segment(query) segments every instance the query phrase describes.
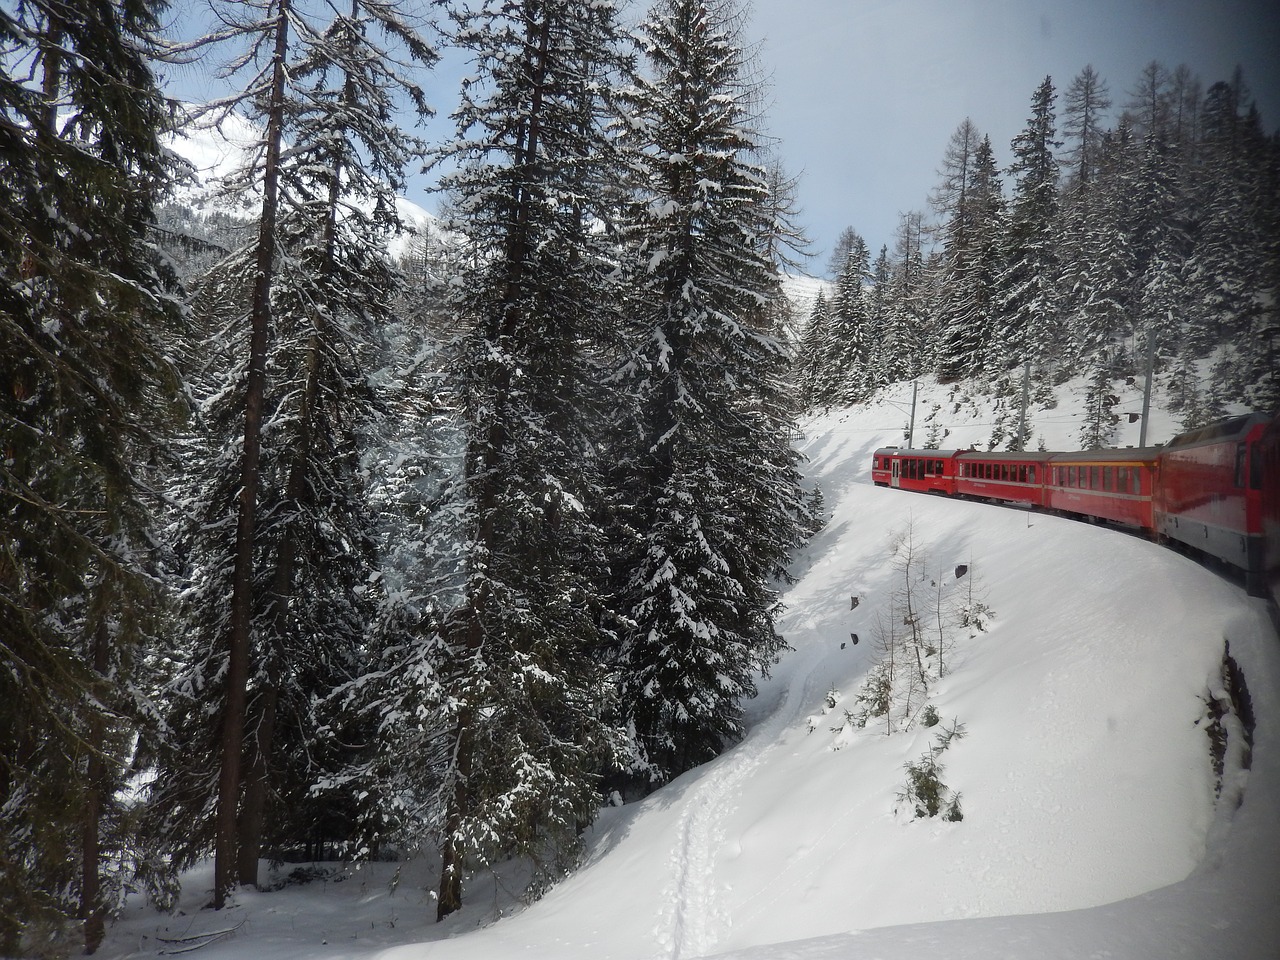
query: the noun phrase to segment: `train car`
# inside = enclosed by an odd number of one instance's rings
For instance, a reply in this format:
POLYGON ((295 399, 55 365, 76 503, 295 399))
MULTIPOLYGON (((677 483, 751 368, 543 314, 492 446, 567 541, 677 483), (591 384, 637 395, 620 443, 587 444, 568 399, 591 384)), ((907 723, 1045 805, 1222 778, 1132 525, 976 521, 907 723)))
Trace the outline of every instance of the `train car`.
POLYGON ((891 463, 894 456, 898 451, 898 447, 886 447, 878 449, 873 453, 872 472, 872 480, 874 485, 882 487, 891 487, 891 463))
POLYGON ((1263 482, 1264 462, 1259 445, 1271 419, 1262 413, 1228 418, 1176 437, 1160 451, 1160 487, 1155 509, 1155 526, 1159 535, 1226 563, 1246 573, 1246 587, 1253 596, 1264 594, 1263 482))
POLYGON ((956 491, 956 457, 960 450, 916 450, 888 447, 876 450, 873 455, 872 479, 876 485, 953 496, 956 491))
POLYGON ((1258 441, 1256 460, 1250 465, 1261 471, 1260 484, 1261 533, 1262 537, 1261 564, 1262 589, 1269 600, 1273 619, 1280 631, 1280 411, 1277 412, 1258 441))
POLYGON ((1158 478, 1158 448, 1129 448, 1052 454, 1049 459, 1043 505, 1048 509, 1140 528, 1150 534, 1154 532, 1154 507, 1158 478))
POLYGON ((1046 467, 1051 454, 1042 452, 981 452, 969 450, 961 452, 957 458, 956 493, 961 496, 1023 504, 1038 507, 1044 506, 1046 467))

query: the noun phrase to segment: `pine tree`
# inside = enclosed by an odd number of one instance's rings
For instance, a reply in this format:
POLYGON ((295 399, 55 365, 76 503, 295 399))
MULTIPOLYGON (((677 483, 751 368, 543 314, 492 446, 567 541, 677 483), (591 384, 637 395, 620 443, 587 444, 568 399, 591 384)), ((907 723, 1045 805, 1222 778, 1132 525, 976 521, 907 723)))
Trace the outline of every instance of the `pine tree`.
POLYGON ((885 316, 879 329, 882 357, 881 368, 887 383, 914 377, 933 367, 937 344, 935 340, 934 301, 926 259, 924 215, 919 211, 910 211, 900 215, 893 253, 890 260, 890 279, 885 316))
POLYGON ((1069 192, 1088 195, 1096 176, 1100 158, 1103 115, 1112 107, 1106 84, 1091 65, 1087 65, 1073 80, 1066 93, 1063 111, 1063 132, 1069 147, 1066 157, 1069 168, 1069 192))
MULTIPOLYGON (((543 0, 519 5, 488 3, 455 14, 454 41, 474 55, 478 73, 464 84, 456 144, 445 151, 457 170, 443 178, 469 258, 456 285, 453 308, 465 331, 449 353, 462 469, 442 486, 431 528, 439 562, 434 602, 423 612, 419 635, 407 638, 383 660, 408 666, 402 677, 383 670, 386 691, 372 694, 413 711, 394 714, 378 733, 382 750, 407 750, 421 759, 404 772, 414 803, 392 811, 394 821, 438 842, 442 863, 437 915, 441 920, 462 906, 464 872, 513 855, 530 861, 534 895, 572 866, 581 848, 580 830, 596 816, 599 778, 613 751, 598 660, 603 615, 598 465, 594 454, 601 415, 601 346, 609 337, 616 296, 606 230, 624 177, 612 158, 604 92, 613 87, 618 58, 612 7, 584 0, 543 0)), ((382 752, 383 774, 403 757, 382 752)))
POLYGON ((122 4, 30 2, 0 12, 0 43, 6 64, 0 78, 0 396, 0 714, 0 953, 62 952, 65 921, 82 919, 85 952, 97 950, 107 916, 119 907, 126 873, 104 866, 131 860, 135 840, 119 801, 136 729, 147 725, 144 662, 156 643, 164 610, 151 484, 176 412, 176 376, 163 344, 177 316, 165 269, 146 235, 168 175, 159 137, 167 118, 149 63, 161 4, 136 0, 122 4))
POLYGON ((999 279, 1001 323, 999 341, 1008 360, 1015 365, 1027 362, 1050 363, 1062 338, 1055 281, 1058 271, 1058 254, 1053 233, 1058 209, 1058 163, 1055 153, 1057 147, 1054 105, 1056 97, 1051 78, 1047 76, 1032 96, 1031 115, 1024 130, 1012 141, 1014 160, 1008 171, 1014 178, 1014 192, 1009 211, 1005 270, 999 279))
POLYGON ((771 584, 799 536, 797 478, 785 411, 785 353, 765 328, 763 308, 777 289, 777 275, 752 238, 772 229, 765 177, 752 159, 758 141, 749 124, 756 94, 736 32, 737 14, 730 3, 660 0, 639 30, 649 69, 628 96, 634 113, 628 128, 645 175, 633 228, 637 281, 633 357, 625 370, 636 401, 631 445, 619 454, 619 470, 634 478, 636 552, 624 561, 628 621, 620 666, 621 702, 636 748, 634 772, 660 783, 710 758, 741 733, 741 700, 754 692, 754 675, 773 663, 784 644, 772 626, 777 599, 771 584))
POLYGON ((797 389, 804 407, 811 409, 831 402, 833 386, 829 379, 829 360, 827 348, 829 342, 830 312, 824 289, 819 291, 800 341, 795 365, 797 389))
POLYGON ((843 403, 862 402, 869 396, 874 384, 872 354, 875 338, 865 300, 864 290, 869 276, 869 253, 864 240, 854 232, 845 250, 845 261, 838 271, 828 327, 826 351, 829 368, 834 379, 832 400, 843 403))
POLYGON ((1119 422, 1119 415, 1113 411, 1119 399, 1112 391, 1112 379, 1104 356, 1095 359, 1093 372, 1085 399, 1085 418, 1079 433, 1080 448, 1084 450, 1105 449, 1114 441, 1115 427, 1119 422))
POLYGON ((411 61, 429 64, 435 55, 388 3, 358 1, 328 24, 316 25, 284 0, 255 7, 259 17, 237 24, 227 36, 271 48, 264 82, 214 107, 256 109, 264 132, 254 161, 223 188, 251 199, 262 184, 257 239, 210 272, 194 310, 223 346, 201 383, 209 434, 196 441, 202 468, 192 479, 196 495, 183 540, 192 566, 183 612, 191 640, 169 695, 171 727, 181 735, 161 756, 154 801, 179 867, 204 854, 211 839, 215 850, 215 907, 237 883, 256 885, 264 835, 278 844, 303 841, 323 827, 343 833, 350 828, 309 798, 309 788, 327 767, 345 762, 322 744, 312 704, 353 676, 377 600, 373 524, 367 508, 360 458, 376 411, 364 366, 368 342, 385 323, 399 283, 386 261, 385 242, 396 221, 394 197, 412 143, 390 120, 398 92, 424 111, 420 89, 401 75, 386 50, 397 43, 411 61), (207 771, 220 769, 216 786, 207 771))
POLYGON ((979 376, 985 371, 995 372, 1000 365, 990 363, 989 353, 995 336, 995 281, 1001 270, 1001 242, 1005 231, 1002 188, 989 138, 984 136, 973 146, 970 142, 977 132, 963 125, 953 137, 953 143, 944 162, 943 183, 935 195, 936 210, 947 218, 944 230, 943 273, 938 310, 938 371, 946 381, 979 376))

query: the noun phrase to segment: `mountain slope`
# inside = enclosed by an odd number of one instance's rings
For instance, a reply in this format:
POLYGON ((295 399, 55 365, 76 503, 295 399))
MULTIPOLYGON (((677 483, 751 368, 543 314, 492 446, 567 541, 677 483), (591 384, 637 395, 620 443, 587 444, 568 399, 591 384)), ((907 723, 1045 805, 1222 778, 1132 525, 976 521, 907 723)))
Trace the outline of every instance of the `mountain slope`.
MULTIPOLYGON (((871 450, 896 438, 904 420, 902 387, 879 403, 816 417, 804 425, 809 478, 823 489, 831 519, 797 560, 781 626, 792 647, 749 707, 750 732, 741 744, 639 803, 606 810, 591 835, 587 864, 525 910, 489 878, 476 878, 464 913, 442 925, 430 924, 432 863, 409 864, 393 892, 385 884, 392 868, 382 864, 271 894, 242 893, 229 919, 250 921, 232 937, 201 950, 202 956, 323 957, 592 960, 719 955, 767 960, 849 957, 912 958, 1273 958, 1280 933, 1273 896, 1280 884, 1280 646, 1259 601, 1191 560, 1123 532, 1024 511, 874 488, 867 476, 871 450), (885 733, 877 719, 860 728, 845 719, 877 658, 877 638, 901 618, 902 571, 894 567, 892 546, 910 532, 927 582, 941 584, 954 602, 973 590, 993 612, 984 631, 953 631, 946 674, 928 693, 944 724, 885 733), (1220 800, 1211 762, 1207 699, 1221 695, 1224 640, 1244 672, 1256 717, 1251 770, 1240 767, 1241 726, 1230 726, 1220 800), (914 819, 901 799, 907 762, 917 760, 954 720, 966 731, 942 756, 944 782, 960 794, 964 820, 914 819)), ((227 926, 228 917, 203 911, 166 919, 137 907, 112 932, 106 956, 154 955, 157 936, 227 926)), ((1067 446, 1079 404, 1068 389, 1056 410, 1032 414, 1050 446, 1067 446)), ((989 410, 977 408, 950 415, 947 427, 960 445, 989 430, 989 410)), ((188 880, 187 906, 201 905, 203 875, 188 880)), ((919 402, 942 406, 947 390, 929 384, 919 402)))

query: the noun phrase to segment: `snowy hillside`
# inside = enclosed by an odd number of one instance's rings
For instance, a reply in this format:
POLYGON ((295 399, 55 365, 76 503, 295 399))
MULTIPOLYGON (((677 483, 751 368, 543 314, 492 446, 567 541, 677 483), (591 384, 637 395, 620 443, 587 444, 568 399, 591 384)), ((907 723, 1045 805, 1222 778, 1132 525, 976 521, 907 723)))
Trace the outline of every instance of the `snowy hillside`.
MULTIPOLYGON (((822 488, 831 519, 795 562, 781 627, 792 647, 749 707, 750 732, 741 744, 639 803, 606 810, 591 834, 587 864, 527 910, 510 899, 522 884, 475 877, 463 913, 434 925, 433 863, 409 863, 392 890, 390 863, 356 869, 331 863, 328 878, 270 893, 242 892, 224 915, 199 909, 208 899, 209 871, 188 876, 181 916, 161 917, 137 904, 109 934, 104 957, 150 956, 205 941, 179 938, 236 928, 200 951, 202 960, 234 957, 471 960, 639 960, 720 956, 745 960, 1082 958, 1275 960, 1280 931, 1280 645, 1259 600, 1186 558, 1125 533, 1020 510, 953 501, 872 487, 867 473, 872 449, 900 441, 912 397, 909 383, 863 409, 832 411, 804 423, 808 478, 822 488), (915 721, 886 734, 883 721, 851 722, 887 631, 900 621, 904 575, 893 548, 908 533, 916 551, 917 588, 948 609, 977 596, 989 611, 983 630, 946 627, 944 675, 914 697, 915 721), (1251 769, 1243 769, 1243 725, 1230 715, 1220 783, 1211 762, 1207 700, 1223 697, 1224 642, 1244 673, 1255 717, 1251 769), (906 770, 958 722, 964 731, 940 756, 942 777, 964 819, 914 818, 904 794, 906 770), (921 708, 927 701, 942 721, 925 727, 921 708)), ((994 415, 988 406, 951 400, 947 388, 921 385, 916 438, 929 411, 950 445, 982 444, 994 415)), ((1055 410, 1032 412, 1036 435, 1052 447, 1072 446, 1081 404, 1069 387, 1055 410)), ((1161 415, 1149 439, 1168 440, 1174 424, 1161 415)), ((1136 443, 1137 425, 1125 424, 1119 443, 1136 443)))
MULTIPOLYGON (((175 200, 206 214, 215 208, 228 213, 238 212, 227 209, 226 201, 217 199, 218 185, 222 179, 230 176, 246 164, 260 137, 260 132, 252 123, 235 113, 213 117, 187 125, 182 131, 167 137, 166 147, 191 166, 192 181, 180 186, 176 193, 175 200)), ((396 207, 402 226, 401 234, 391 240, 390 249, 393 255, 403 254, 413 236, 430 236, 438 238, 444 235, 437 218, 423 207, 403 197, 396 197, 396 207)), ((240 211, 247 216, 255 216, 256 210, 240 211)))
POLYGON ((783 282, 783 289, 792 306, 801 326, 805 323, 812 314, 814 306, 820 291, 829 291, 830 283, 823 279, 801 274, 785 274, 783 282))

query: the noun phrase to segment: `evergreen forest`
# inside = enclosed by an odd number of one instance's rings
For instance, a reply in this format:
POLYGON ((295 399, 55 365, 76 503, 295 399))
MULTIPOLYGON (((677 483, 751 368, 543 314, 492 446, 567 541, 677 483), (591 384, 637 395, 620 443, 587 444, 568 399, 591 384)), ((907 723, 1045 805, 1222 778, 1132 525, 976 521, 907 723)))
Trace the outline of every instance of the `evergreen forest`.
MULTIPOLYGON (((821 493, 802 489, 795 425, 806 410, 866 402, 881 385, 928 376, 1014 402, 1024 388, 1041 404, 1067 379, 1087 377, 1097 413, 1079 439, 1085 448, 1109 443, 1113 383, 1151 372, 1190 428, 1239 408, 1280 408, 1280 138, 1266 132, 1241 74, 1204 87, 1187 68, 1150 64, 1122 105, 1089 67, 1060 94, 1049 77, 1035 92, 1007 169, 968 119, 951 136, 928 211, 904 214, 895 246, 873 253, 851 227, 832 254, 833 281, 807 316, 796 316, 785 282, 808 252, 782 150, 766 133, 765 91, 735 0, 657 0, 645 11, 593 1, 212 0, 213 24, 202 36, 170 36, 165 0, 21 0, 0 5, 0 955, 92 954, 129 893, 171 909, 184 869, 213 860, 211 908, 220 909, 270 861, 434 857, 439 919, 463 907, 467 875, 513 857, 525 863, 532 898, 574 868, 601 804, 637 799, 714 757, 743 734, 743 705, 788 646, 774 626, 790 556, 822 523, 821 493), (171 150, 176 131, 244 122, 254 132, 240 169, 218 182, 213 206, 190 203, 193 169, 171 150), (406 238, 396 199, 423 166, 439 178, 441 229, 406 238), (159 79, 168 68, 216 63, 230 93, 197 105, 177 101, 159 79), (455 102, 429 103, 429 78, 445 50, 472 64, 455 102), (440 110, 454 125, 447 143, 425 143, 419 122, 440 110)), ((1026 444, 1012 418, 993 432, 993 449, 1026 444)))

